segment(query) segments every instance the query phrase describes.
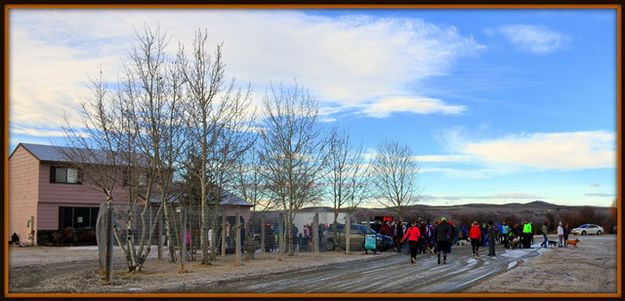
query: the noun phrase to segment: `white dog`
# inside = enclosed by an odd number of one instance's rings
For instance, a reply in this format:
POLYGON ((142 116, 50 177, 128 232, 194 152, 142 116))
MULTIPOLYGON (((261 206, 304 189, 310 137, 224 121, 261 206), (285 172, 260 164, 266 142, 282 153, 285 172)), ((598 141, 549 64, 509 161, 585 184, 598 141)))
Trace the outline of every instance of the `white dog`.
POLYGON ((458 240, 458 246, 463 246, 461 247, 469 246, 471 245, 470 241, 466 240, 458 240))

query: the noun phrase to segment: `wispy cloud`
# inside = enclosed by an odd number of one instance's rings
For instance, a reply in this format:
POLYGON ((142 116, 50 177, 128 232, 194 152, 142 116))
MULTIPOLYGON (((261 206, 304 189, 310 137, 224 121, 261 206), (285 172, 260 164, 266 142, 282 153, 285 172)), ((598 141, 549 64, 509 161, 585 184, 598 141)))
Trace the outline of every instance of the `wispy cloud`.
POLYGON ((592 197, 615 197, 615 194, 611 193, 586 193, 583 195, 587 196, 592 197))
POLYGON ((227 64, 227 76, 236 77, 241 84, 252 83, 254 91, 261 93, 274 82, 291 82, 294 78, 319 98, 322 107, 330 107, 337 111, 361 112, 381 118, 399 110, 422 114, 458 114, 467 109, 463 106, 448 104, 443 100, 429 98, 409 89, 409 85, 429 78, 448 74, 459 59, 465 56, 477 53, 486 48, 471 37, 462 35, 455 27, 429 23, 419 19, 379 18, 356 15, 338 18, 309 15, 302 11, 217 10, 28 10, 13 9, 10 13, 9 35, 10 49, 9 63, 10 113, 12 123, 35 126, 63 125, 63 109, 67 112, 72 123, 78 119, 72 113, 79 100, 90 94, 84 87, 88 74, 95 75, 101 65, 107 80, 114 82, 121 68, 120 59, 124 57, 134 38, 134 28, 142 29, 144 25, 159 26, 167 31, 171 39, 169 50, 174 52, 178 41, 191 46, 194 29, 207 28, 211 43, 224 42, 224 58, 227 64), (390 95, 402 97, 388 99, 390 95))
POLYGON ((366 115, 379 118, 387 117, 394 112, 408 112, 418 114, 431 114, 435 113, 449 115, 457 115, 467 110, 467 107, 460 105, 450 105, 439 99, 419 97, 392 97, 388 98, 384 98, 369 105, 363 110, 366 115))
POLYGON ((515 24, 501 26, 496 32, 500 33, 514 45, 517 50, 534 54, 546 54, 551 53, 566 46, 571 39, 569 36, 541 25, 515 24))

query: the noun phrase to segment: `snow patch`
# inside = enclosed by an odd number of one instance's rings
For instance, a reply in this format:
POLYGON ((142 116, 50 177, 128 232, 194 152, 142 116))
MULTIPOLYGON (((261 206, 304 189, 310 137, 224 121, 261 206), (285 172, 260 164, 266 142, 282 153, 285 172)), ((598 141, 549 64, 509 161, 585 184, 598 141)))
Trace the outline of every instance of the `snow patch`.
POLYGON ((507 270, 508 270, 516 266, 518 262, 517 261, 513 261, 509 263, 508 262, 507 270))
POLYGON ((477 263, 477 260, 472 258, 468 260, 467 259, 467 264, 472 265, 477 263))
POLYGON ((524 249, 515 249, 513 250, 507 250, 504 254, 503 252, 502 256, 514 258, 519 258, 524 256, 528 254, 529 253, 528 249, 522 250, 524 249))

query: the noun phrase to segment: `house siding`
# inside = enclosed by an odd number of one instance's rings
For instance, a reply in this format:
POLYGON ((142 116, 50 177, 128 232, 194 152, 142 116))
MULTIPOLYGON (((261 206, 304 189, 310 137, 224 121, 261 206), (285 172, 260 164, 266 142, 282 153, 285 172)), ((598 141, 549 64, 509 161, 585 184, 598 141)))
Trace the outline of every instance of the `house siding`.
MULTIPOLYGON (((105 195, 87 184, 76 184, 54 183, 50 183, 50 168, 56 165, 42 163, 39 168, 39 210, 38 208, 39 218, 37 223, 40 230, 57 230, 59 226, 59 207, 99 207, 101 203, 105 201, 105 195)), ((113 195, 116 202, 122 204, 127 202, 127 195, 123 189, 116 189, 113 195)))
MULTIPOLYGON (((28 239, 29 233, 27 223, 32 215, 37 220, 37 202, 39 185, 38 180, 39 160, 20 145, 13 153, 9 160, 9 236, 14 233, 18 234, 22 243, 31 243, 28 239)), ((36 245, 36 234, 32 242, 36 245)), ((37 231, 36 222, 33 231, 37 231)))

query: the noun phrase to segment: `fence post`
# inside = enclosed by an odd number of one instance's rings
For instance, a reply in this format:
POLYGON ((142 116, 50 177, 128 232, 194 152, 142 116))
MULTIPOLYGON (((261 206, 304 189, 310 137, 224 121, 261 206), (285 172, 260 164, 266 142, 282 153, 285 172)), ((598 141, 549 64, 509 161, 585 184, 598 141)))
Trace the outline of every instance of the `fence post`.
POLYGON ((345 254, 350 254, 350 241, 351 227, 351 223, 349 214, 346 214, 345 219, 345 240, 346 238, 345 254))
POLYGON ((261 241, 261 244, 260 244, 262 252, 266 251, 265 250, 265 230, 266 232, 265 225, 265 221, 264 217, 261 217, 260 221, 261 225, 261 233, 260 237, 261 241))
POLYGON ((181 235, 180 260, 180 272, 184 272, 184 264, 186 248, 185 240, 186 236, 186 227, 185 212, 184 208, 180 207, 181 212, 180 210, 181 235))
POLYGON ((224 256, 226 255, 226 232, 227 222, 225 214, 225 213, 226 212, 222 213, 222 218, 221 237, 221 255, 224 256))
POLYGON ((281 218, 278 224, 278 231, 279 245, 280 253, 284 253, 285 251, 285 244, 286 246, 284 239, 284 230, 283 226, 284 224, 282 219, 281 218))
POLYGON ((311 230, 313 239, 313 252, 316 254, 320 253, 319 252, 320 245, 319 228, 319 213, 315 213, 313 220, 313 225, 311 230))
POLYGON ((163 242, 163 237, 162 239, 163 233, 163 218, 164 214, 160 214, 158 219, 157 222, 157 228, 158 226, 157 233, 157 242, 158 246, 157 247, 157 258, 159 261, 162 260, 163 242))
POLYGON ((234 265, 236 266, 240 266, 241 262, 241 231, 240 214, 237 209, 235 225, 234 229, 235 233, 235 261, 234 265))

